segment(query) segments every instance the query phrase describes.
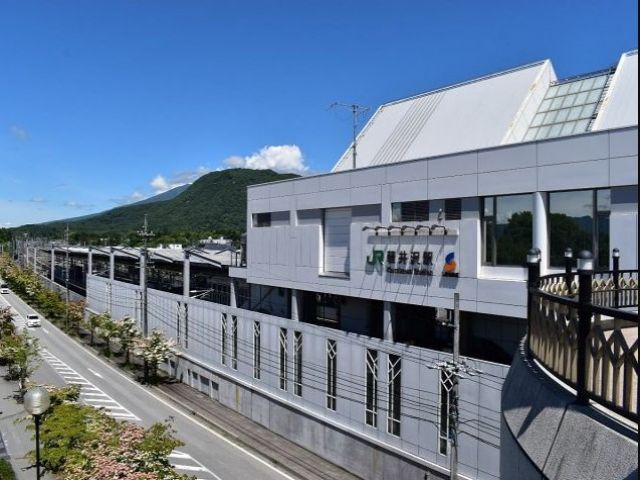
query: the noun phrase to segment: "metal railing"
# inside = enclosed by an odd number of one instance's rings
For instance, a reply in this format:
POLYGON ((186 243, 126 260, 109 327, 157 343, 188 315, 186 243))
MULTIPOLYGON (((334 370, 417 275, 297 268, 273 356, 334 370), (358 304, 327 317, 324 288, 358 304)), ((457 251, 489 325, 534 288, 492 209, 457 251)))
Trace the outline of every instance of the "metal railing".
POLYGON ((621 415, 638 422, 638 270, 617 270, 595 273, 589 268, 590 252, 581 252, 578 261, 578 272, 567 271, 563 274, 539 276, 539 259, 529 258, 528 325, 528 352, 553 375, 576 390, 578 401, 585 403, 592 400, 621 415))

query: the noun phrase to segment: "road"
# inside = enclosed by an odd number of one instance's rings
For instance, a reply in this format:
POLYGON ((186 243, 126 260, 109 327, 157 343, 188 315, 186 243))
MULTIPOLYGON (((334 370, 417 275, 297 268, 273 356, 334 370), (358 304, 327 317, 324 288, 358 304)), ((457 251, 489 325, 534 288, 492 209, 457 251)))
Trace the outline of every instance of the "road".
MULTIPOLYGON (((201 480, 263 479, 268 480, 293 479, 264 460, 223 437, 193 417, 183 412, 155 394, 147 388, 137 383, 66 335, 44 318, 40 328, 29 328, 30 334, 39 339, 43 358, 64 382, 81 385, 81 400, 90 405, 103 407, 114 418, 135 422, 146 427, 171 418, 178 437, 186 444, 172 453, 170 461, 180 473, 192 475, 201 480)), ((24 328, 24 317, 29 313, 37 313, 16 295, 11 293, 0 295, 0 307, 5 303, 14 308, 23 317, 16 320, 16 326, 24 328)))

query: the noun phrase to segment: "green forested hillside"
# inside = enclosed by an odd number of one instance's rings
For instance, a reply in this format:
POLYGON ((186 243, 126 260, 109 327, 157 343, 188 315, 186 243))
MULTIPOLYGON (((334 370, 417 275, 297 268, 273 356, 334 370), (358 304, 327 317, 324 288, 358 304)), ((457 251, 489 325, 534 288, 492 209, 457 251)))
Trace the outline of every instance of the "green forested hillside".
POLYGON ((50 222, 46 224, 24 226, 14 230, 36 236, 59 237, 67 224, 76 240, 90 241, 101 236, 112 238, 128 238, 141 227, 144 215, 147 214, 150 228, 159 235, 180 241, 180 235, 219 233, 237 237, 246 227, 247 186, 297 177, 293 174, 281 174, 268 170, 230 169, 204 175, 176 197, 169 200, 152 203, 127 205, 88 217, 50 222))

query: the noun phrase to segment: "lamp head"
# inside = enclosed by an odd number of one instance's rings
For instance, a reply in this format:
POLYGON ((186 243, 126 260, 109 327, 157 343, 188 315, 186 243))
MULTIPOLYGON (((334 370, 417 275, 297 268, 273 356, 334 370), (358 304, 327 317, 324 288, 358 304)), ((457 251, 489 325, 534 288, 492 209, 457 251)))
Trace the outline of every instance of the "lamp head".
POLYGON ((534 248, 530 249, 528 253, 527 254, 527 262, 528 264, 532 264, 539 263, 541 259, 541 254, 540 249, 534 247, 534 248))
POLYGON ((594 265, 593 256, 591 252, 587 250, 583 250, 578 253, 577 258, 577 267, 578 271, 582 271, 586 272, 593 271, 594 265))
POLYGON ((31 389, 24 395, 23 403, 25 410, 32 415, 40 415, 47 411, 50 405, 50 393, 43 387, 39 386, 31 389))

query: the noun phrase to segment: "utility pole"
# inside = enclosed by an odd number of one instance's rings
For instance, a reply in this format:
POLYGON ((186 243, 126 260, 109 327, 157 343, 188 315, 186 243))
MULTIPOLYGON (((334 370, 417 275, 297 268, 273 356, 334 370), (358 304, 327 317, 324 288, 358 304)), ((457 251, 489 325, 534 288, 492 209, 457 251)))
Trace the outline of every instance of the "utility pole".
POLYGON ((148 319, 147 296, 147 284, 148 252, 148 239, 154 236, 154 233, 148 230, 147 214, 145 214, 144 219, 143 228, 137 232, 139 236, 143 238, 143 247, 141 261, 143 263, 142 268, 143 273, 142 286, 142 317, 143 332, 144 336, 148 336, 148 319))
MULTIPOLYGON (((148 335, 148 312, 147 287, 148 253, 148 239, 154 236, 153 232, 149 231, 148 228, 147 214, 145 214, 144 219, 143 228, 136 233, 143 238, 143 248, 141 260, 142 274, 141 282, 142 286, 142 315, 143 333, 146 338, 148 335)), ((144 382, 147 383, 149 379, 149 369, 147 360, 145 358, 144 363, 144 382)))
POLYGON ((66 330, 69 330, 69 293, 69 227, 67 223, 65 231, 65 278, 66 300, 65 323, 66 330))
POLYGON ((369 107, 364 106, 356 104, 350 104, 338 102, 333 102, 329 108, 341 107, 350 108, 352 115, 352 168, 355 169, 357 164, 356 162, 357 158, 357 135, 358 117, 369 110, 369 107))
POLYGON ((450 479, 457 480, 458 454, 458 421, 459 417, 458 410, 458 386, 460 378, 465 378, 464 374, 472 376, 482 372, 472 368, 465 363, 460 361, 460 326, 459 293, 454 291, 454 300, 453 319, 444 324, 453 329, 453 353, 451 361, 439 362, 431 368, 437 369, 441 371, 440 380, 441 385, 448 392, 448 413, 447 417, 448 427, 449 452, 450 466, 450 479))

